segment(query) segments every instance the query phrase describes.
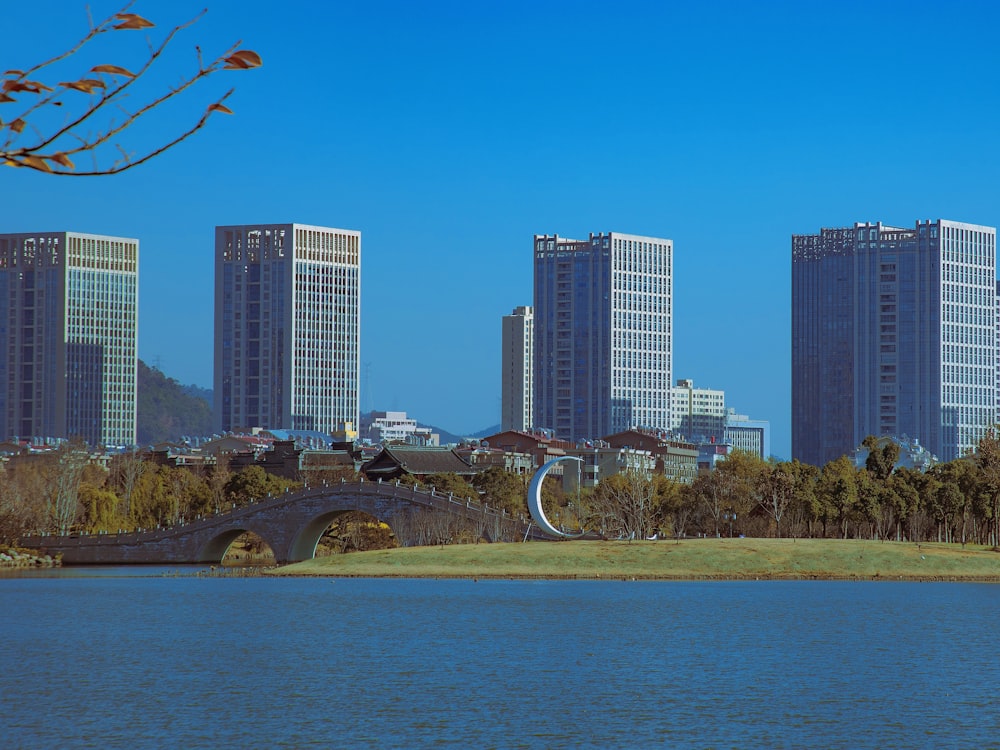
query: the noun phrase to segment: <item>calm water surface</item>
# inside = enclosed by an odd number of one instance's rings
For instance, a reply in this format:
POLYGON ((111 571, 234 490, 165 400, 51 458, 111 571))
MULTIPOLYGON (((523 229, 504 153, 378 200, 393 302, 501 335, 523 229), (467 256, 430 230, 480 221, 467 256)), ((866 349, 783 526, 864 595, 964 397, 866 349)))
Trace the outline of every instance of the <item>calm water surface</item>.
POLYGON ((0 743, 5 748, 270 748, 345 747, 568 748, 577 747, 788 748, 1000 748, 999 585, 954 583, 459 581, 153 577, 105 577, 0 578, 0 743))

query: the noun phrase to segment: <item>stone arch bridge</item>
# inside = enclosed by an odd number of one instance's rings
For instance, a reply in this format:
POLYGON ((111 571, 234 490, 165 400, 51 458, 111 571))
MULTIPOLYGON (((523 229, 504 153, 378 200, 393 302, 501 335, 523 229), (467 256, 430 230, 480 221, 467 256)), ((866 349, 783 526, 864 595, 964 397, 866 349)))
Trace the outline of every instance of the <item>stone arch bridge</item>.
POLYGON ((76 565, 161 564, 219 564, 234 540, 245 532, 254 532, 270 546, 279 565, 313 558, 321 535, 339 515, 353 511, 361 511, 389 525, 400 539, 403 527, 413 528, 413 518, 421 516, 420 511, 436 511, 423 516, 446 520, 436 533, 447 529, 449 519, 487 541, 511 540, 528 538, 547 539, 535 525, 479 503, 436 492, 433 488, 415 488, 388 483, 364 481, 320 486, 257 500, 248 505, 172 527, 124 533, 106 533, 75 535, 34 535, 21 538, 22 546, 61 556, 64 564, 76 565))

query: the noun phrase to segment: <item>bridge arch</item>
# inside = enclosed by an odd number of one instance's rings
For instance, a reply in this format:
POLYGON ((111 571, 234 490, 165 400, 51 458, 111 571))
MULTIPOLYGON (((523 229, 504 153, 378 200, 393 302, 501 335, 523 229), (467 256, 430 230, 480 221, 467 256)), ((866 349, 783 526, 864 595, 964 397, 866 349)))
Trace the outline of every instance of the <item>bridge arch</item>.
POLYGON ((281 551, 264 535, 255 529, 247 527, 238 527, 225 530, 214 536, 202 546, 197 555, 197 563, 204 563, 221 564, 228 550, 235 540, 247 532, 255 534, 269 546, 276 557, 281 551))
MULTIPOLYGON (((348 513, 357 512, 350 509, 337 509, 319 514, 299 528, 293 539, 288 552, 288 562, 296 562, 313 559, 319 542, 327 528, 339 517, 348 513)), ((369 515, 367 511, 359 511, 369 515)))

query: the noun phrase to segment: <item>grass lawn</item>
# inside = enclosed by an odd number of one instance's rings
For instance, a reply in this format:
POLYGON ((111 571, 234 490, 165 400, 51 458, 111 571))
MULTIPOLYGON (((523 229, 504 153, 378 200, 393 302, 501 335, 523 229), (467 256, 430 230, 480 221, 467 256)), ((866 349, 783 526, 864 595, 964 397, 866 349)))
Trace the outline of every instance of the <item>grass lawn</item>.
POLYGON ((441 577, 717 579, 771 579, 1000 580, 1000 550, 970 545, 843 540, 739 539, 717 538, 631 542, 578 541, 464 545, 406 548, 335 555, 285 566, 271 571, 273 575, 364 577, 441 577))

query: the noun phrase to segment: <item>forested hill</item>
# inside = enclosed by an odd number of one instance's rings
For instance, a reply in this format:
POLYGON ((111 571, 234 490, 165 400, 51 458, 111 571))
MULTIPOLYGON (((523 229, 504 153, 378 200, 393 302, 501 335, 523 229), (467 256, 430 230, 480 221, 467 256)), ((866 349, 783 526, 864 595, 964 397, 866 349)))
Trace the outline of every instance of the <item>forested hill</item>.
POLYGON ((183 436, 206 436, 212 433, 212 411, 207 399, 192 394, 207 392, 192 386, 183 386, 157 369, 151 368, 139 359, 138 363, 137 402, 137 444, 143 446, 166 440, 176 440, 183 436))

